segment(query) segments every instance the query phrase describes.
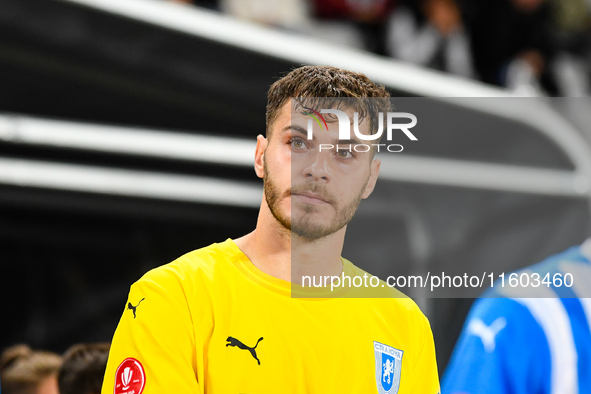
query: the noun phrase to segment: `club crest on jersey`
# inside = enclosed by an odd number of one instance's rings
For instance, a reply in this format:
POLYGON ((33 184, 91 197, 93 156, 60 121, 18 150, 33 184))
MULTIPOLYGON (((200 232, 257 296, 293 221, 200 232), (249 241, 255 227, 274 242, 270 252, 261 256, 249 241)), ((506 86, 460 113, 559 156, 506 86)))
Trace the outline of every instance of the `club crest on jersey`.
POLYGON ((374 346, 376 373, 376 381, 378 392, 380 394, 396 394, 399 390, 401 371, 401 367, 403 351, 381 343, 374 341, 374 346))

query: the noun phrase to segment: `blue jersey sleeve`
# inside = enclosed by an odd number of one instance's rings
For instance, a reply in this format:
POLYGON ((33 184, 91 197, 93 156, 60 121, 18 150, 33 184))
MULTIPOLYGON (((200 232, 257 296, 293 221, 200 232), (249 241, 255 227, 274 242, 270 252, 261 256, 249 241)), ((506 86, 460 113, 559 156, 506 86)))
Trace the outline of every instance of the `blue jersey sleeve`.
POLYGON ((469 314, 442 380, 442 394, 487 394, 491 393, 524 394, 541 394, 550 393, 550 352, 544 332, 527 308, 514 300, 506 298, 481 298, 476 301, 469 314))

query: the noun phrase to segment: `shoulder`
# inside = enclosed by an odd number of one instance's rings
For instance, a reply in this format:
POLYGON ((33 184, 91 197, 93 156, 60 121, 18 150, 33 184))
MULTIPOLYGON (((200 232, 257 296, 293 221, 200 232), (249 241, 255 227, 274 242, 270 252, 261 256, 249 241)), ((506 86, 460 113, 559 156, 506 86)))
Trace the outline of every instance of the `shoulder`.
POLYGON ((192 325, 192 321, 208 319, 213 304, 215 288, 220 278, 228 277, 227 272, 232 270, 232 246, 236 245, 230 240, 220 243, 216 243, 188 253, 165 265, 150 270, 131 286, 126 307, 126 315, 134 320, 134 326, 139 327, 145 324, 151 328, 166 326, 162 316, 168 316, 168 320, 182 323, 189 330, 192 325), (136 315, 140 316, 140 310, 142 318, 136 321, 136 315))
POLYGON ((490 292, 475 301, 466 320, 466 329, 472 321, 480 321, 489 326, 500 318, 504 323, 508 322, 516 327, 535 326, 536 322, 527 306, 517 299, 503 297, 496 293, 490 292))
POLYGON ((400 323, 406 323, 416 327, 417 323, 423 329, 431 330, 428 320, 414 300, 399 290, 388 285, 387 283, 380 279, 354 265, 349 260, 344 260, 345 265, 355 278, 363 278, 363 285, 358 287, 354 285, 348 297, 357 298, 372 299, 372 308, 380 309, 384 316, 394 315, 400 323))
POLYGON ((162 288, 169 292, 174 292, 180 290, 186 292, 186 290, 200 285, 205 287, 212 282, 216 275, 216 272, 226 270, 230 267, 234 252, 232 240, 227 240, 221 243, 215 243, 210 245, 187 253, 169 263, 153 269, 144 274, 132 287, 138 288, 153 287, 162 288))
MULTIPOLYGON (((517 392, 528 392, 528 390, 543 392, 542 388, 548 386, 547 378, 550 372, 550 350, 545 333, 529 306, 517 299, 503 297, 494 291, 489 290, 473 304, 451 357, 443 379, 442 392, 471 392, 486 387, 485 392, 500 392, 510 387, 517 392)), ((542 299, 528 299, 536 303, 542 299)))
POLYGON ((549 359, 549 333, 564 332, 564 325, 556 308, 561 308, 561 301, 556 298, 515 298, 503 297, 499 293, 490 291, 475 301, 467 317, 456 348, 465 357, 470 354, 491 359, 502 358, 516 358, 521 359, 524 365, 539 365, 544 360, 549 359))
POLYGON ((348 260, 343 258, 344 268, 343 273, 346 277, 348 275, 352 277, 359 278, 352 282, 352 292, 351 296, 355 298, 385 298, 405 300, 402 303, 406 305, 416 305, 410 298, 394 287, 392 287, 382 280, 368 272, 356 266, 348 260))

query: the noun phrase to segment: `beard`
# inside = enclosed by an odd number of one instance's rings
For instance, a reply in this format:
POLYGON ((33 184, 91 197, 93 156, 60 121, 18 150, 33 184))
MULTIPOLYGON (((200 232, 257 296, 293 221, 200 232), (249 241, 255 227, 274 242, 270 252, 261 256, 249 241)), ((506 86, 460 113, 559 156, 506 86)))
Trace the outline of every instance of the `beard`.
POLYGON ((348 224, 353 217, 360 203, 367 181, 353 200, 341 208, 339 201, 330 194, 323 185, 315 182, 306 182, 290 187, 282 193, 269 175, 266 160, 264 160, 264 190, 267 204, 273 216, 282 227, 307 241, 313 241, 323 238, 336 232, 348 224), (280 205, 281 200, 294 194, 304 193, 302 192, 310 192, 320 195, 329 204, 335 209, 336 213, 333 219, 327 225, 314 220, 314 214, 320 212, 322 208, 321 206, 306 204, 301 204, 303 213, 294 215, 293 208, 291 217, 281 210, 280 205))

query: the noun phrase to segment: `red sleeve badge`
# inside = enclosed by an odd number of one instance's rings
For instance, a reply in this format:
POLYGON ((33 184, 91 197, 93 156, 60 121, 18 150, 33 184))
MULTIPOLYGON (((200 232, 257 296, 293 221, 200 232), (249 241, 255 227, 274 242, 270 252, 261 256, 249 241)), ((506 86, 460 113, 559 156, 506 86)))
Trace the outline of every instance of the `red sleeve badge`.
POLYGON ((127 358, 118 366, 116 373, 114 389, 114 394, 141 394, 144 389, 146 380, 144 368, 140 362, 134 358, 127 358))

